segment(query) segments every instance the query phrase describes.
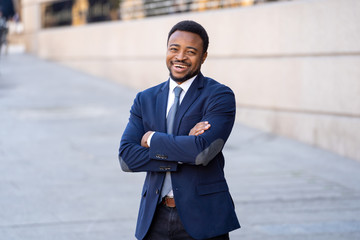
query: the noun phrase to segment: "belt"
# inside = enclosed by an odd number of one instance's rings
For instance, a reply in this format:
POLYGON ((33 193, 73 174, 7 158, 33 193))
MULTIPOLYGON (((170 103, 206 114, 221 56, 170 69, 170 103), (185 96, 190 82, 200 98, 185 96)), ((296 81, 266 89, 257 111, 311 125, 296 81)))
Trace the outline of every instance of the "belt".
POLYGON ((174 198, 166 196, 166 197, 163 198, 161 204, 168 207, 173 208, 175 208, 176 207, 175 200, 174 198))

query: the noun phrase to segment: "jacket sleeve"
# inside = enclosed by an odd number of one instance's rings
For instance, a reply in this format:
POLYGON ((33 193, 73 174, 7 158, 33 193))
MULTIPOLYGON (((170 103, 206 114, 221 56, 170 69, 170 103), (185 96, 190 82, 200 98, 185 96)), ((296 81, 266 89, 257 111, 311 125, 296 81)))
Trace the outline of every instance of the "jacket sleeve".
POLYGON ((132 107, 130 111, 130 116, 129 121, 125 129, 120 143, 119 154, 119 159, 120 165, 123 171, 128 172, 133 172, 156 171, 162 172, 171 171, 176 171, 178 163, 172 162, 166 161, 160 158, 156 159, 150 159, 149 154, 149 148, 141 147, 141 141, 142 137, 145 133, 143 124, 141 106, 140 101, 140 97, 141 93, 139 93, 135 99, 132 107))
POLYGON ((165 158, 168 162, 180 162, 188 164, 205 166, 218 154, 222 151, 224 145, 230 134, 234 123, 236 107, 234 94, 228 87, 220 89, 223 91, 217 91, 210 96, 208 102, 205 106, 205 113, 201 121, 208 121, 211 125, 210 129, 198 136, 177 136, 156 132, 151 139, 151 146, 149 150, 150 158, 155 159, 165 158))

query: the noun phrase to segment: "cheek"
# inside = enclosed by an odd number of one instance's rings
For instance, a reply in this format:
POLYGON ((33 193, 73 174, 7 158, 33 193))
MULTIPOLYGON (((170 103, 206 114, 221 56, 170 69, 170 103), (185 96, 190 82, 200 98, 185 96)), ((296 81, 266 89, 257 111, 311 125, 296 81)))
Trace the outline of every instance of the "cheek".
POLYGON ((166 63, 168 67, 170 64, 171 58, 167 57, 166 58, 166 63))
POLYGON ((171 54, 167 54, 166 57, 166 62, 169 62, 175 57, 171 54))
POLYGON ((197 60, 196 58, 193 62, 192 60, 194 68, 196 68, 196 69, 200 67, 202 63, 202 59, 197 58, 197 60))

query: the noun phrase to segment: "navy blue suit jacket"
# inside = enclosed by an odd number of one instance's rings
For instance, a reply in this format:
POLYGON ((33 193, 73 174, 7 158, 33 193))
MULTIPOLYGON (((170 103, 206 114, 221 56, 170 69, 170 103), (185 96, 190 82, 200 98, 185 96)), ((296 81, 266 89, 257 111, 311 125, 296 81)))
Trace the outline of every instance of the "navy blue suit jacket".
POLYGON ((143 239, 151 224, 160 195, 162 185, 166 171, 171 171, 172 184, 178 213, 187 232, 195 239, 204 239, 224 234, 240 227, 235 213, 234 206, 224 175, 224 158, 222 152, 223 147, 230 134, 234 123, 236 106, 234 95, 230 88, 204 76, 200 73, 189 88, 176 114, 174 135, 166 134, 166 111, 169 86, 169 80, 137 94, 130 112, 129 122, 122 136, 119 152, 119 159, 122 170, 129 172, 147 172, 142 192, 142 196, 135 235, 139 239, 143 239), (208 121, 212 127, 199 136, 188 136, 191 129, 200 121, 208 121), (148 131, 156 131, 151 140, 151 148, 145 148, 140 145, 142 137, 148 131))

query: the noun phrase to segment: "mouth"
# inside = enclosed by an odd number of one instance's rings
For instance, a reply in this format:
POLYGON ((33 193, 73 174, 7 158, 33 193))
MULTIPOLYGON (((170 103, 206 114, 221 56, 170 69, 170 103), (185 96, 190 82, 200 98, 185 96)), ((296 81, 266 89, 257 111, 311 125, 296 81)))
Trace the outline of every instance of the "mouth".
POLYGON ((172 63, 173 69, 177 72, 183 72, 187 70, 190 66, 189 64, 181 63, 172 63))

